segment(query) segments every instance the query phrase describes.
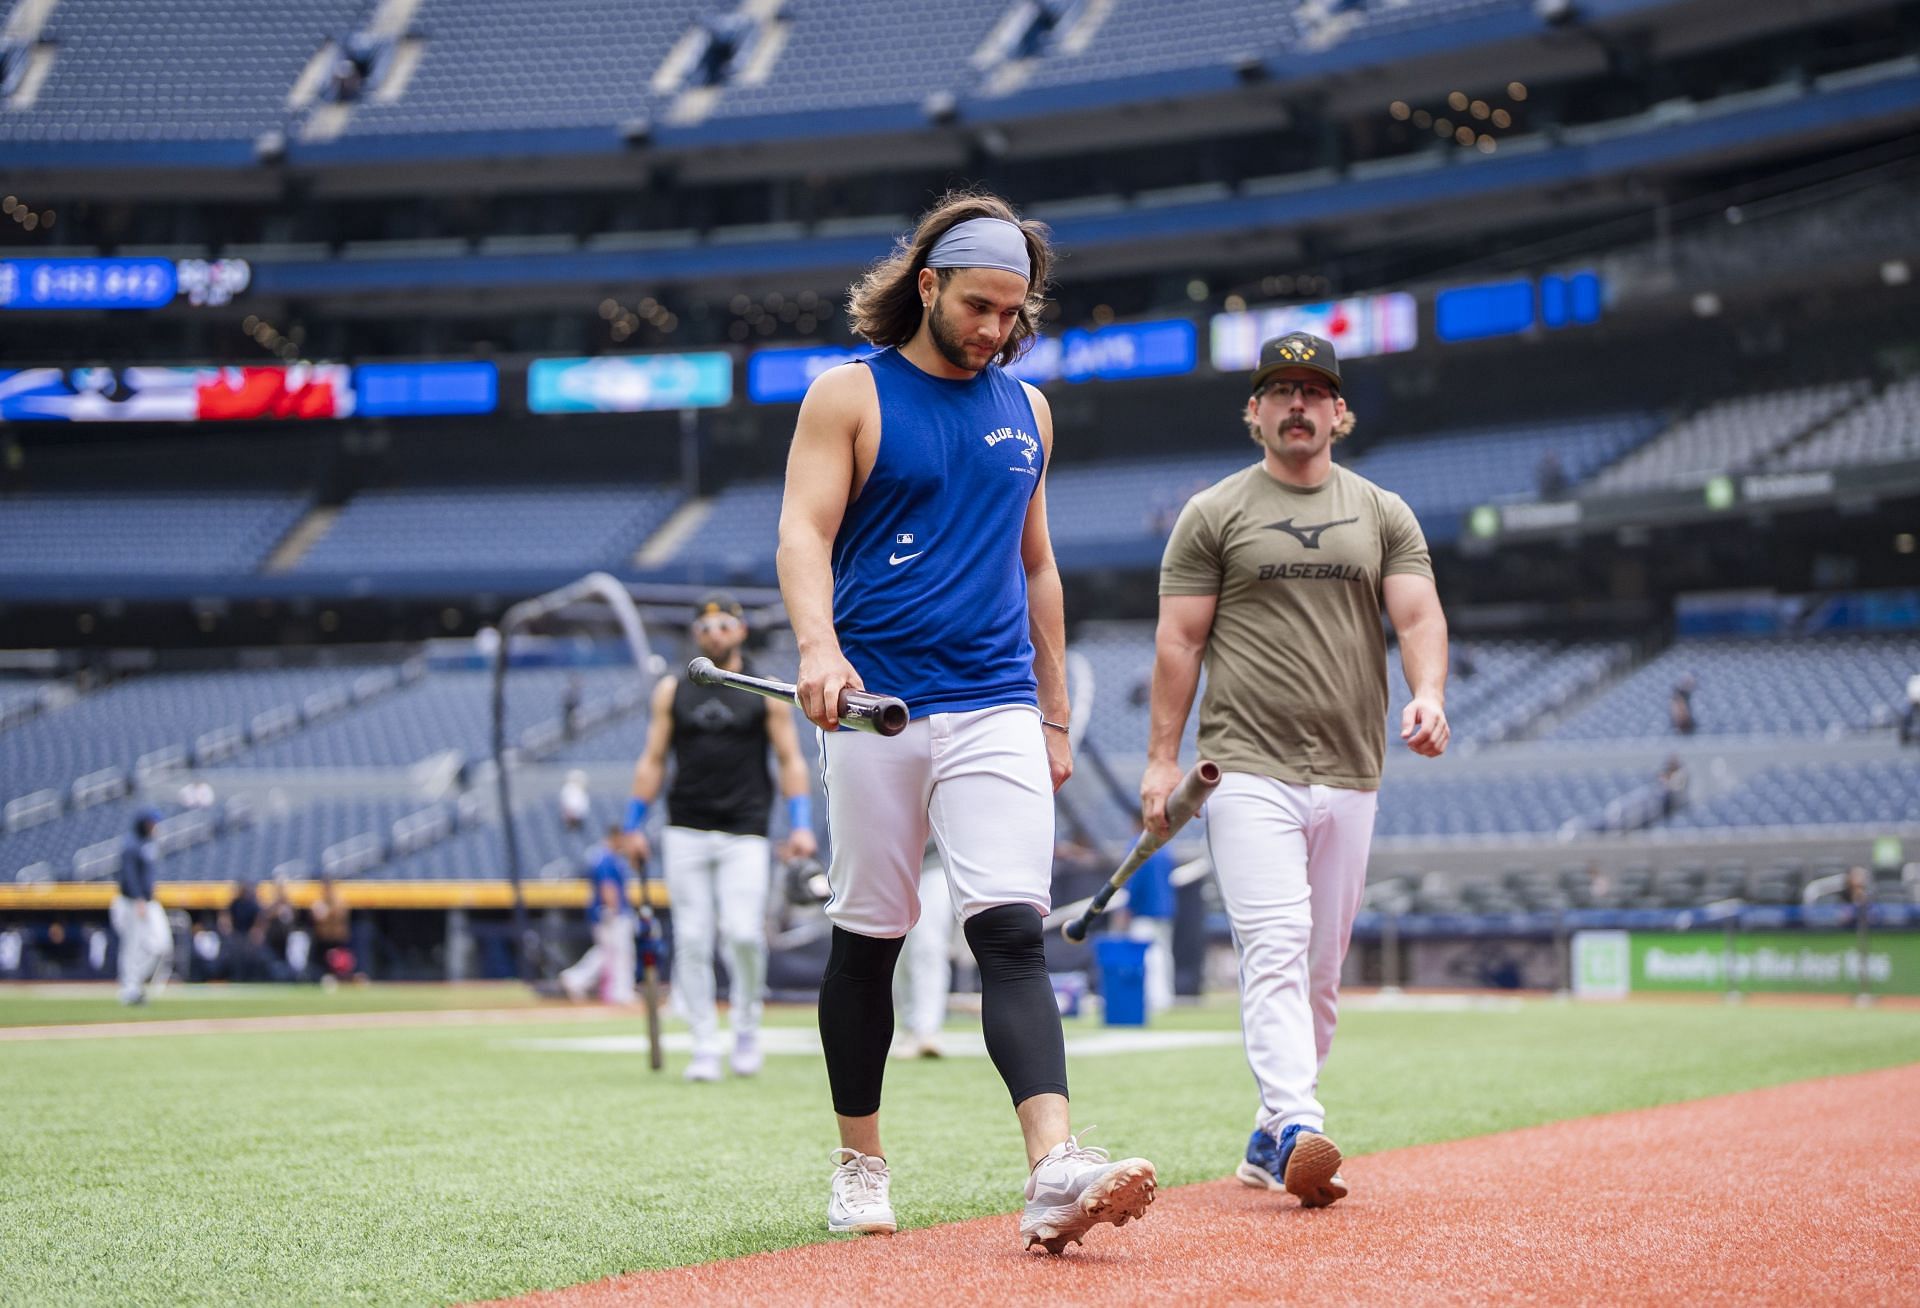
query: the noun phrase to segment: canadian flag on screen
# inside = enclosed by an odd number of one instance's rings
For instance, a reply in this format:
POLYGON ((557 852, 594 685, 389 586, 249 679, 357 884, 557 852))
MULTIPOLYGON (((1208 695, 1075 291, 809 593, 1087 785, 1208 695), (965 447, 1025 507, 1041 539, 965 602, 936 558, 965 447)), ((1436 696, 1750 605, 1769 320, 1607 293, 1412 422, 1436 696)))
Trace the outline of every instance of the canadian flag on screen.
POLYGON ((284 367, 267 366, 208 369, 196 378, 197 415, 201 420, 272 419, 299 420, 350 416, 354 408, 349 367, 336 364, 297 364, 284 367))

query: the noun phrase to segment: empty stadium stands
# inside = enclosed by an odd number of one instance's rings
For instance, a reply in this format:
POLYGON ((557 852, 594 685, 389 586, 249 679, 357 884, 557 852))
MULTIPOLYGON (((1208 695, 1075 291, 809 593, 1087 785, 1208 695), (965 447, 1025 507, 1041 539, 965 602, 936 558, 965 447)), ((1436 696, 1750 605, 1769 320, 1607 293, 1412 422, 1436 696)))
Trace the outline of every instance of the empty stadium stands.
POLYGON ((1668 825, 1674 828, 1829 826, 1855 824, 1887 824, 1913 820, 1920 812, 1920 761, 1892 761, 1824 766, 1785 764, 1766 769, 1724 796, 1679 811, 1668 825))
POLYGON ((1787 448, 1772 459, 1768 467, 1785 471, 1802 471, 1920 459, 1920 377, 1910 377, 1891 385, 1868 402, 1847 412, 1800 443, 1787 448))
POLYGON ((41 494, 0 500, 0 576, 30 577, 87 574, 161 574, 207 576, 252 573, 306 510, 307 496, 290 494, 143 495, 144 494, 41 494))
POLYGON ((400 668, 338 668, 162 674, 132 678, 85 695, 64 708, 29 719, 8 732, 0 760, 0 796, 11 798, 49 788, 64 793, 84 776, 105 770, 136 772, 142 760, 163 752, 169 765, 210 764, 395 688, 403 680, 400 668))
MULTIPOLYGON (((1539 423, 1477 431, 1455 431, 1383 442, 1350 461, 1352 469, 1402 496, 1422 519, 1460 514, 1479 504, 1536 497, 1544 465, 1551 456, 1567 486, 1575 487, 1640 447, 1660 428, 1654 414, 1626 414, 1555 423, 1539 423)), ((1432 534, 1450 538, 1453 529, 1432 534)))
MULTIPOLYGON (((1226 76, 1235 61, 1321 53, 1343 43, 1529 10, 1526 0, 1416 0, 1396 5, 1311 4, 1249 22, 1247 9, 1216 1, 1020 6, 1001 0, 963 0, 929 9, 863 0, 752 19, 743 59, 721 59, 712 86, 704 75, 702 28, 723 32, 742 23, 731 4, 682 9, 576 0, 423 0, 405 30, 421 52, 397 96, 361 96, 344 128, 359 137, 598 127, 648 120, 764 119, 827 110, 853 115, 885 108, 917 112, 932 93, 991 100, 1029 87, 1141 81, 1185 68, 1226 76), (704 94, 692 104, 681 102, 689 85, 704 94)), ((33 105, 0 115, 0 141, 249 142, 271 129, 297 134, 307 108, 292 93, 309 63, 329 41, 346 42, 369 18, 365 0, 322 0, 289 8, 230 0, 187 0, 161 7, 135 0, 62 0, 37 38, 53 51, 48 77, 33 105)))
POLYGON ((681 498, 677 491, 643 486, 504 489, 374 490, 353 497, 330 529, 299 562, 296 573, 524 570, 582 570, 626 564, 637 547, 666 519, 681 498))
POLYGON ((1794 640, 1705 639, 1677 642, 1550 731, 1553 740, 1586 740, 1676 737, 1668 713, 1674 687, 1685 677, 1693 677, 1692 711, 1699 735, 1802 736, 1885 728, 1904 701, 1906 679, 1920 668, 1920 641, 1913 637, 1825 636, 1794 640))
MULTIPOLYGON (((399 692, 303 732, 250 751, 229 761, 232 766, 250 768, 374 768, 404 766, 449 750, 474 761, 491 755, 491 676, 482 672, 434 671, 399 692)), ((570 670, 519 668, 507 678, 507 741, 516 748, 528 742, 528 730, 538 727, 543 748, 560 743, 559 718, 567 682, 578 681, 583 707, 600 705, 609 717, 643 708, 648 687, 633 669, 570 670)))
POLYGON ((66 0, 54 7, 41 37, 54 51, 47 79, 31 109, 0 113, 0 142, 248 140, 285 122, 287 97, 303 67, 327 38, 346 34, 367 9, 364 0, 313 0, 295 5, 258 4, 248 0, 193 0, 189 3, 156 5, 142 0, 66 0))
POLYGON ((1752 471, 1762 466, 1776 452, 1862 399, 1871 388, 1864 380, 1781 390, 1719 401, 1708 406, 1599 474, 1587 487, 1592 494, 1615 494, 1655 488, 1700 486, 1715 475, 1752 471))
POLYGON ((652 100, 648 79, 689 24, 689 10, 667 6, 606 4, 593 0, 424 0, 411 27, 426 42, 421 60, 402 97, 392 102, 366 102, 355 109, 351 130, 366 135, 611 125, 646 113, 652 100))
POLYGON ((680 544, 671 562, 690 570, 698 578, 718 580, 763 579, 771 577, 777 542, 777 531, 782 489, 781 482, 737 482, 720 491, 712 500, 705 518, 680 544))

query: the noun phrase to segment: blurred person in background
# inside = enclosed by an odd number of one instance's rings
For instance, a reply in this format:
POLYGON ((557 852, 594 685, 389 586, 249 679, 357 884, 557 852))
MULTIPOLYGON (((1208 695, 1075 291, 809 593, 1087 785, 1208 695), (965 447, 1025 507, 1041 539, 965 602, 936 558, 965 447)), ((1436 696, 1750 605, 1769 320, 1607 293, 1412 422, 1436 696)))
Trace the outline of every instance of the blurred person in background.
POLYGON ((110 906, 109 919, 118 942, 118 977, 120 1002, 129 1006, 145 1003, 147 987, 163 965, 170 971, 171 941, 165 914, 155 898, 158 852, 153 837, 161 815, 156 810, 144 809, 135 817, 134 831, 125 838, 117 879, 117 892, 110 906))
POLYGON ((586 773, 577 769, 569 772, 559 792, 558 801, 563 827, 571 834, 585 831, 591 810, 591 800, 587 787, 586 773))
POLYGON ((1899 738, 1902 745, 1920 741, 1920 671, 1908 678, 1906 686, 1907 705, 1903 714, 1899 731, 1899 738))
POLYGON ((1670 697, 1669 708, 1670 722, 1675 734, 1686 736, 1694 734, 1697 724, 1692 707, 1692 699, 1698 685, 1692 674, 1687 674, 1674 684, 1670 697))
POLYGON ((283 982, 301 979, 305 973, 311 950, 311 937, 303 927, 301 913, 293 899, 291 881, 285 873, 276 872, 273 879, 274 891, 272 902, 263 909, 267 963, 270 979, 283 982))
MULTIPOLYGON (((767 965, 767 904, 772 880, 772 852, 767 836, 774 789, 767 762, 771 751, 786 801, 789 833, 779 854, 784 861, 811 858, 817 850, 811 815, 811 776, 799 746, 794 710, 720 687, 699 685, 668 675, 655 686, 647 741, 636 767, 625 825, 638 860, 652 856, 643 828, 652 805, 666 787, 668 822, 664 838, 664 873, 672 904, 676 963, 671 988, 673 1004, 692 1029, 694 1055, 684 1075, 690 1081, 711 1083, 722 1076, 716 999, 716 937, 725 937, 733 1047, 729 1065, 735 1076, 755 1075, 762 1066, 759 1029, 767 965), (675 766, 671 786, 665 786, 669 754, 675 766)), ((698 604, 690 632, 701 653, 725 670, 743 671, 747 624, 739 601, 726 592, 713 592, 698 604)))
POLYGON ((254 982, 270 979, 266 957, 266 922, 255 881, 249 879, 240 881, 227 911, 227 978, 237 982, 254 982))
POLYGON ((930 839, 924 853, 919 884, 921 915, 909 932, 894 974, 895 1010, 903 1029, 893 1052, 900 1058, 938 1058, 944 1054, 939 1038, 946 1018, 952 979, 951 947, 955 916, 946 873, 936 845, 930 839))
POLYGON ((1172 949, 1175 896, 1171 878, 1175 866, 1171 850, 1163 847, 1143 863, 1126 885, 1127 902, 1124 917, 1124 931, 1127 938, 1146 942, 1148 946, 1145 962, 1145 996, 1149 1012, 1163 1012, 1172 1007, 1174 998, 1172 949))
POLYGON ((1662 817, 1670 817, 1685 804, 1690 779, 1686 768, 1678 755, 1670 755, 1658 773, 1658 782, 1662 817))
POLYGON ((595 992, 604 1003, 629 1004, 634 1001, 637 958, 638 915, 631 898, 629 883, 635 848, 632 836, 616 825, 607 828, 604 839, 590 851, 591 864, 586 912, 593 942, 580 959, 559 976, 561 988, 570 999, 579 1003, 595 992))
POLYGON ((313 926, 313 940, 320 953, 323 981, 337 981, 351 977, 358 972, 358 963, 351 942, 351 911, 342 896, 338 884, 331 876, 322 875, 319 892, 309 911, 313 926))

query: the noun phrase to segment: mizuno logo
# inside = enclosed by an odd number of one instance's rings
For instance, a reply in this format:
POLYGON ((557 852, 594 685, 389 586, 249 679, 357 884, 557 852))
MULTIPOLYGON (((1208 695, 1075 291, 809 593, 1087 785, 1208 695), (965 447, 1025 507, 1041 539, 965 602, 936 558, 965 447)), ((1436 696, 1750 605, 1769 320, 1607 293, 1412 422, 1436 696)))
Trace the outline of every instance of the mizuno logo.
POLYGON ((1315 525, 1305 526, 1295 526, 1292 518, 1268 524, 1267 529, 1282 531, 1294 537, 1305 548, 1311 550, 1319 549, 1322 535, 1333 527, 1358 522, 1358 517, 1315 525))
POLYGON ((888 562, 892 566, 898 566, 904 563, 920 556, 927 551, 922 550, 915 553, 906 555, 890 554, 888 562))

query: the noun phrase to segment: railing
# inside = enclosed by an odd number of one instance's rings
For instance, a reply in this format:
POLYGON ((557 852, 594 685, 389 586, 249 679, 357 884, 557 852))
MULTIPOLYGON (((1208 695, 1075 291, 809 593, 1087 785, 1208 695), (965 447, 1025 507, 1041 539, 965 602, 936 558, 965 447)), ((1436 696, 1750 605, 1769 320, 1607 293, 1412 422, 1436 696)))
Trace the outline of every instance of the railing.
POLYGON ((110 767, 86 774, 76 779, 70 789, 71 806, 76 811, 124 797, 130 790, 127 774, 122 769, 110 767))
POLYGON ((43 789, 13 799, 5 805, 3 824, 6 831, 12 833, 58 819, 62 808, 62 798, 58 790, 43 789))
POLYGON ((247 747, 247 738, 244 730, 238 724, 229 724, 205 732, 196 737, 193 743, 192 758, 197 766, 211 765, 232 757, 241 752, 247 747))

